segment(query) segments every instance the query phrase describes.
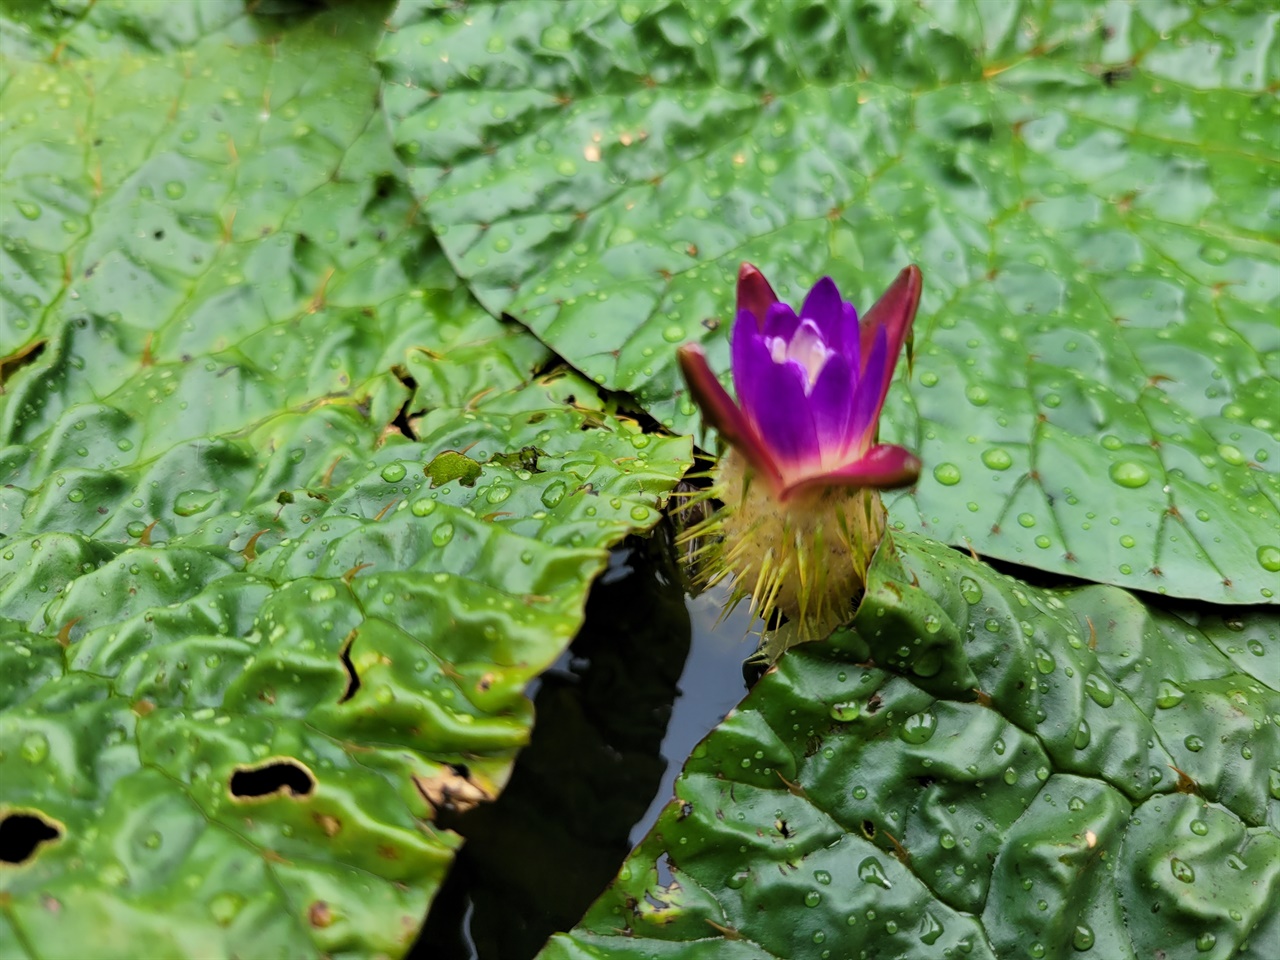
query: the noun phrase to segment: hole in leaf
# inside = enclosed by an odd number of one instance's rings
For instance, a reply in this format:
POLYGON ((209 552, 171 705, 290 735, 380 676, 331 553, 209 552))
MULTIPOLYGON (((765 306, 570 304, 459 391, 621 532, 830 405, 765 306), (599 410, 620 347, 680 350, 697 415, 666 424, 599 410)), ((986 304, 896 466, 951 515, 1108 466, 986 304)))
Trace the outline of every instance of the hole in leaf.
POLYGON ((866 839, 870 840, 874 839, 876 832, 876 828, 874 823, 868 819, 864 819, 861 824, 861 830, 866 839))
POLYGON ((295 797, 307 796, 314 790, 316 783, 314 776, 299 762, 291 758, 276 758, 256 767, 239 767, 232 775, 229 786, 233 797, 239 799, 258 799, 279 794, 295 797))
POLYGON ((45 349, 46 341, 42 339, 29 342, 15 352, 0 358, 0 385, 8 381, 20 368, 37 360, 45 349))
POLYGON ((346 687, 338 702, 343 703, 347 702, 357 693, 361 686, 361 682, 350 656, 350 651, 357 632, 353 629, 346 639, 340 653, 340 659, 348 678, 346 687))
POLYGON ((34 857, 42 845, 58 841, 63 835, 62 827, 36 811, 12 811, 0 819, 0 863, 17 865, 27 862, 34 857))
POLYGON ((409 440, 414 441, 418 439, 412 424, 410 407, 415 398, 418 384, 416 380, 403 365, 397 364, 390 369, 393 374, 406 389, 406 397, 398 412, 391 422, 390 427, 398 431, 409 440))

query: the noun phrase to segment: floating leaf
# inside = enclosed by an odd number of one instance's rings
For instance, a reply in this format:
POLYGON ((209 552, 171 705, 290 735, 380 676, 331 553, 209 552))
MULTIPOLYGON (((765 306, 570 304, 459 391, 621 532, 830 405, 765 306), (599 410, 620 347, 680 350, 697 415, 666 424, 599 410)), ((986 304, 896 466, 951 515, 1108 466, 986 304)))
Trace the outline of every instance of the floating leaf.
POLYGON ((936 544, 905 533, 877 556, 853 630, 789 651, 732 715, 695 749, 676 785, 676 797, 578 928, 551 941, 541 957, 726 956, 814 958, 866 951, 901 957, 1109 957, 1145 957, 1159 951, 1220 957, 1266 955, 1280 908, 1280 739, 1275 732, 1280 693, 1254 675, 1267 668, 1263 654, 1244 664, 1226 651, 1231 636, 1249 637, 1273 653, 1280 642, 1274 618, 1247 626, 1195 625, 1109 585, 1055 590, 1030 587, 936 544))
POLYGON ((18 203, 3 212, 3 393, 0 397, 0 928, 0 956, 266 956, 401 955, 412 941, 461 838, 434 823, 440 813, 486 803, 501 790, 533 720, 525 686, 558 656, 580 625, 587 588, 618 538, 653 525, 669 490, 689 462, 689 439, 644 435, 636 422, 604 410, 593 385, 572 373, 548 390, 548 352, 523 328, 491 318, 460 286, 401 183, 378 103, 378 80, 362 34, 321 21, 269 45, 239 46, 218 35, 184 53, 18 64, 0 95, 0 156, 18 203), (423 470, 447 449, 473 455, 472 487, 448 480, 433 490, 423 470), (537 445, 538 473, 504 456, 537 445))
POLYGON ((1277 120, 1269 13, 1247 4, 906 5, 696 2, 603 6, 575 3, 400 7, 380 51, 397 145, 449 258, 488 309, 512 314, 594 381, 633 393, 662 423, 689 431, 695 418, 674 366, 676 344, 703 339, 715 369, 728 373, 727 329, 738 262, 754 261, 791 301, 828 272, 864 311, 906 263, 919 263, 925 279, 912 378, 890 393, 883 439, 913 448, 927 465, 918 489, 891 506, 903 527, 1004 559, 1092 580, 1233 604, 1274 602, 1280 589, 1280 261, 1274 244, 1277 186, 1271 135, 1277 120))

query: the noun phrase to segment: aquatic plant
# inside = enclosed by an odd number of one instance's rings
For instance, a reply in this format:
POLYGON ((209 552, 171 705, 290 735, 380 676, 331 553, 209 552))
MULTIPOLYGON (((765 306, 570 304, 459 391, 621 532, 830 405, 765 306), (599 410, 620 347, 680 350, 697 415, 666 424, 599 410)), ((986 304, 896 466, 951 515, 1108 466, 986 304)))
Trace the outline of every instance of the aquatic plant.
POLYGON ((768 624, 777 610, 791 620, 800 640, 813 638, 851 614, 850 600, 858 594, 872 555, 884 536, 885 512, 877 491, 912 485, 920 474, 920 459, 903 447, 878 442, 879 419, 899 353, 909 339, 921 292, 921 273, 915 265, 903 269, 884 294, 861 319, 830 277, 823 277, 810 290, 798 312, 779 300, 761 271, 745 262, 739 270, 731 348, 736 404, 716 378, 699 344, 684 344, 677 354, 692 397, 731 449, 718 466, 711 495, 724 506, 688 530, 687 540, 696 541, 697 577, 709 585, 732 576, 731 608, 747 595, 768 624))

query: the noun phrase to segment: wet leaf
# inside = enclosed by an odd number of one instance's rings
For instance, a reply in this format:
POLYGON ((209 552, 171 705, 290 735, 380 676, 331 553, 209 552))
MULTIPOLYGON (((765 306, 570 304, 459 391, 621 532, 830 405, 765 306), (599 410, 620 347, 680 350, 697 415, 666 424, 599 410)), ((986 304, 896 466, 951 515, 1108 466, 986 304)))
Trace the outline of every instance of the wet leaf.
MULTIPOLYGON (((539 376, 550 355, 524 328, 492 318, 461 287, 402 184, 380 109, 367 36, 320 18, 268 46, 217 33, 185 52, 154 54, 113 46, 99 59, 17 62, 0 96, 0 159, 18 202, 3 211, 0 440, 0 956, 269 956, 400 955, 408 948, 461 839, 436 820, 498 795, 533 722, 525 685, 559 655, 581 623, 586 592, 616 540, 655 524, 666 495, 689 461, 690 440, 645 434, 578 375, 539 376), (433 488, 424 470, 445 451, 468 451, 473 469, 433 488), (513 453, 538 448, 537 473, 513 453)), ((157 8, 98 4, 133 17, 157 8)))
POLYGON ((696 423, 673 362, 677 343, 702 339, 716 369, 728 373, 727 331, 738 262, 754 261, 790 301, 825 273, 866 310, 905 263, 918 262, 926 279, 909 382, 904 364, 888 402, 882 439, 914 448, 927 466, 918 488, 891 506, 902 526, 995 557, 1100 582, 1232 604, 1274 602, 1280 589, 1280 264, 1274 244, 1277 188, 1271 133, 1277 121, 1271 15, 1260 5, 978 4, 761 3, 470 4, 464 9, 402 6, 380 50, 397 146, 449 259, 489 310, 509 312, 593 380, 634 394, 658 420, 684 431, 696 423))
MULTIPOLYGON (((1275 731, 1280 692, 1258 679, 1225 651, 1217 623, 1194 624, 1109 585, 1050 590, 1031 587, 933 542, 903 533, 872 564, 868 595, 850 631, 789 651, 732 715, 695 749, 676 785, 676 797, 578 928, 551 941, 541 957, 730 956, 809 958, 865 951, 900 957, 1146 957, 1159 953, 1224 957, 1266 955, 1280 907, 1280 740, 1275 731)), ((1274 618, 1249 629, 1273 654, 1279 641, 1274 618)))

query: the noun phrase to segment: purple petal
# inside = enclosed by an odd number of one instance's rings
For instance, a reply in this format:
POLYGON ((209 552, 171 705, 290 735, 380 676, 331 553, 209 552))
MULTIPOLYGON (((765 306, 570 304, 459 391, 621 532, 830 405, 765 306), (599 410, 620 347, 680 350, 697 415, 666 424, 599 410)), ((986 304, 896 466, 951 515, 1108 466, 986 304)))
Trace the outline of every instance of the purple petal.
POLYGON ((764 346, 764 335, 760 332, 754 315, 748 309, 741 309, 737 314, 731 336, 731 365, 732 379, 739 403, 750 417, 750 407, 745 397, 746 385, 750 381, 746 371, 748 363, 748 352, 752 344, 757 343, 764 346))
POLYGON ((740 404, 748 418, 755 426, 765 447, 782 473, 817 463, 821 459, 814 424, 805 390, 807 383, 804 370, 795 362, 774 363, 762 335, 741 337, 742 346, 734 345, 734 376, 740 404))
POLYGON ((784 488, 779 499, 785 500, 796 493, 829 486, 871 487, 879 489, 892 489, 912 485, 918 478, 921 467, 919 459, 908 450, 894 445, 884 444, 872 448, 860 459, 829 472, 803 479, 784 488))
POLYGON ((845 302, 842 304, 843 310, 842 342, 844 347, 841 351, 848 361, 851 372, 856 378, 861 370, 861 362, 860 335, 857 311, 851 303, 845 302))
MULTIPOLYGON (((887 290, 863 317, 860 326, 861 347, 865 359, 877 331, 885 330, 888 341, 888 350, 882 361, 888 367, 883 376, 881 404, 888 387, 899 354, 913 322, 919 303, 922 285, 922 276, 917 266, 911 265, 901 271, 887 290)), ((869 361, 864 369, 872 369, 869 361)))
POLYGON ((876 334, 862 374, 857 383, 847 439, 848 445, 853 448, 862 447, 864 438, 874 436, 879 414, 886 391, 882 383, 892 374, 892 366, 885 372, 885 357, 887 353, 887 334, 882 327, 876 334))
POLYGON ((813 386, 809 398, 818 444, 826 458, 841 455, 846 447, 850 422, 854 409, 855 385, 852 371, 847 360, 837 353, 828 359, 813 386))
POLYGON ((770 338, 779 337, 786 341, 790 341, 801 321, 790 306, 784 303, 775 303, 770 306, 767 312, 763 327, 765 336, 770 338))
POLYGON ((684 344, 677 352, 678 360, 692 398, 702 411, 705 420, 718 431, 724 440, 740 451, 750 465, 775 487, 781 482, 777 468, 761 442, 755 430, 742 411, 732 400, 711 370, 701 347, 696 344, 684 344))
POLYGON ((739 314, 746 309, 754 318, 758 328, 762 328, 769 306, 779 300, 770 285, 763 275, 753 264, 743 262, 740 266, 737 287, 737 302, 736 307, 739 314))
POLYGON ((841 352, 845 351, 844 322, 844 304, 836 285, 830 277, 823 277, 812 288, 806 297, 800 312, 801 319, 814 320, 823 336, 824 342, 831 348, 841 352))

